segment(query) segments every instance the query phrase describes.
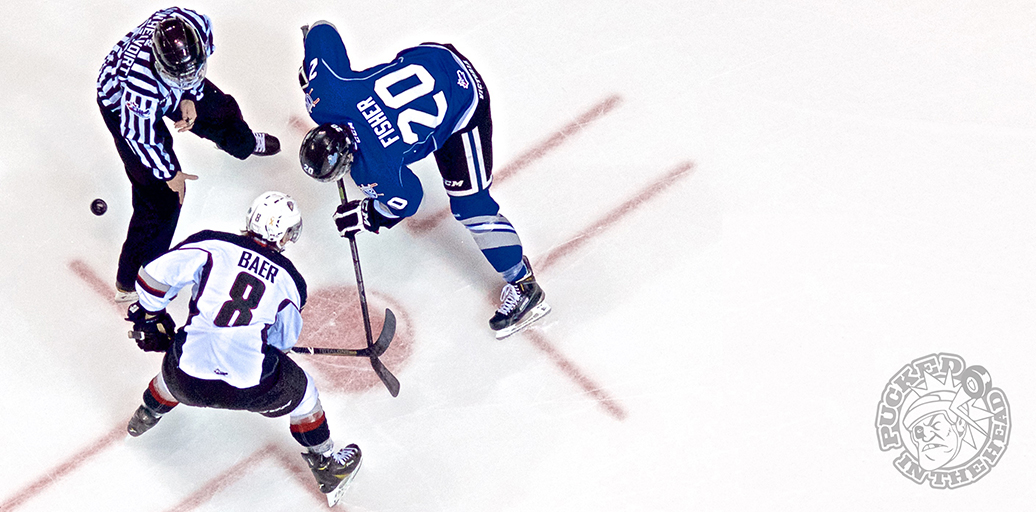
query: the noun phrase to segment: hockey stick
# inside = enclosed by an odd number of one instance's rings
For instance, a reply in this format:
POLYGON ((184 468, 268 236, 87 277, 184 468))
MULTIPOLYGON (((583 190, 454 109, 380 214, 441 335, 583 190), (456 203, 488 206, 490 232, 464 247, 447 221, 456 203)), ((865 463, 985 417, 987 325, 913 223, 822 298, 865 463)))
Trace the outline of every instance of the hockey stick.
MULTIPOLYGON (((364 324, 367 348, 358 350, 342 349, 341 355, 366 356, 370 358, 371 366, 394 398, 398 395, 400 386, 398 380, 383 364, 378 358, 387 348, 394 334, 395 324, 395 317, 386 307, 386 318, 380 335, 376 344, 372 342, 371 326, 363 282, 355 236, 348 236, 349 240, 364 324)), ((341 202, 344 206, 347 202, 343 179, 339 178, 337 182, 341 202)), ((310 28, 308 24, 301 27, 304 44, 310 28)), ((305 76, 303 67, 300 71, 300 85, 304 85, 303 79, 305 76)))
MULTIPOLYGON (((354 236, 348 236, 349 240, 363 319, 366 339, 372 367, 394 398, 398 395, 400 386, 398 380, 381 362, 378 355, 374 355, 371 326, 356 241, 354 236)), ((392 332, 388 333, 388 340, 385 344, 387 349, 388 342, 394 334, 395 321, 391 311, 386 308, 386 318, 382 333, 379 337, 379 343, 386 334, 386 327, 391 325, 392 332), (392 319, 391 324, 389 320, 391 314, 392 319)), ((342 206, 347 203, 347 199, 343 179, 339 178, 337 183, 342 206)))
POLYGON ((366 348, 356 349, 330 348, 306 347, 292 347, 292 352, 316 355, 331 355, 365 357, 380 357, 388 348, 394 335, 396 321, 393 313, 388 309, 386 309, 386 315, 383 327, 378 339, 372 346, 366 348))

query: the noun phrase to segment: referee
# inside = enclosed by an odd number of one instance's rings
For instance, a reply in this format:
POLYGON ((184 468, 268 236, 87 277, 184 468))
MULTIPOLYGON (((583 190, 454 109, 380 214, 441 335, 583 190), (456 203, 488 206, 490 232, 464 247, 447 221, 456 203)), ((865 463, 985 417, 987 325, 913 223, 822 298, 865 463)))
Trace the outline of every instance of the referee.
POLYGON ((111 133, 131 184, 133 212, 119 259, 115 297, 116 303, 137 301, 134 282, 139 269, 169 249, 175 231, 184 197, 186 180, 195 180, 197 176, 183 172, 174 152, 171 133, 163 121, 164 116, 171 119, 178 132, 188 131, 214 142, 222 150, 239 159, 254 155, 267 156, 280 152, 280 142, 270 134, 251 131, 233 97, 224 93, 205 77, 207 60, 214 50, 211 22, 208 17, 188 9, 173 7, 156 12, 117 43, 106 58, 97 81, 98 104, 107 127, 111 133))

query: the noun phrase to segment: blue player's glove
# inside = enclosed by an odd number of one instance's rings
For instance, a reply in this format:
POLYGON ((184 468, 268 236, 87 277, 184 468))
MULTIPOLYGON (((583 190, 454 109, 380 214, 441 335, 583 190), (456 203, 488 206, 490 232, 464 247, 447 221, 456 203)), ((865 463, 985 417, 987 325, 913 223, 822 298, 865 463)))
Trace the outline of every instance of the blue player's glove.
POLYGON ((333 216, 337 228, 341 236, 346 238, 353 237, 363 229, 377 234, 382 227, 389 229, 401 222, 403 218, 392 218, 384 216, 374 206, 373 199, 365 198, 361 200, 354 200, 338 206, 333 216))
POLYGON ((137 301, 128 307, 126 320, 133 322, 134 330, 129 332, 129 336, 135 340, 139 348, 144 351, 163 352, 167 350, 172 342, 176 327, 175 322, 165 309, 154 313, 145 310, 137 301))
POLYGON ((368 231, 377 232, 377 230, 372 228, 370 222, 370 203, 371 199, 365 198, 361 200, 354 200, 338 206, 333 216, 337 229, 342 237, 349 238, 354 237, 360 231, 361 226, 368 231))

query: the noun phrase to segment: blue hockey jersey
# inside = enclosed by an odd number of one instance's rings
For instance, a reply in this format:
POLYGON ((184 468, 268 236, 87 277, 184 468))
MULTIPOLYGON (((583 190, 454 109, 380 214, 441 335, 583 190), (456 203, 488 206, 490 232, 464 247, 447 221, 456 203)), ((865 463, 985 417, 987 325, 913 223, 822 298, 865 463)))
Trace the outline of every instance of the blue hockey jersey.
POLYGON ((407 166, 429 155, 451 136, 468 124, 484 92, 475 72, 447 45, 427 43, 400 51, 393 61, 361 71, 353 71, 343 42, 336 28, 327 22, 317 22, 310 29, 305 41, 305 56, 300 76, 310 116, 317 124, 332 123, 350 127, 359 147, 350 173, 356 184, 369 196, 390 208, 392 216, 407 217, 416 212, 423 195, 420 181, 407 166))

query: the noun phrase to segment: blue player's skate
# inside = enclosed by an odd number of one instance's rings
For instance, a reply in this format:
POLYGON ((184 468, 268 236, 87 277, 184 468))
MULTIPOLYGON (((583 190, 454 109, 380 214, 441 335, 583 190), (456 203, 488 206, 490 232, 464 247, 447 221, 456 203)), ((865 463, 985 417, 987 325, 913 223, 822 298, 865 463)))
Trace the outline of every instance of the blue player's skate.
POLYGON ((535 279, 532 268, 527 258, 523 256, 523 260, 528 270, 527 276, 513 283, 506 284, 502 290, 500 300, 503 302, 490 321, 490 327, 496 331, 496 339, 502 339, 517 333, 523 330, 550 312, 551 308, 544 300, 546 295, 535 279))

